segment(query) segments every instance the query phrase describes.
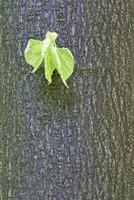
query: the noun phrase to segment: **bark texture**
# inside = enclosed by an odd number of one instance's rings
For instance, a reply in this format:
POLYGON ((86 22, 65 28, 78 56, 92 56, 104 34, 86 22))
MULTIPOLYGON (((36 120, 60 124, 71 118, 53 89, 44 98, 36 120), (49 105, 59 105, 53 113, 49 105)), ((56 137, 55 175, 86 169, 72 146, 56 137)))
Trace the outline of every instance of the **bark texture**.
POLYGON ((0 200, 131 200, 134 198, 132 189, 133 175, 132 147, 134 127, 134 15, 134 5, 133 0, 16 0, 1 0, 0 5, 0 117, 0 200), (73 76, 68 80, 69 90, 62 83, 59 76, 55 73, 53 77, 53 83, 48 86, 44 76, 43 64, 36 74, 31 74, 31 67, 27 65, 24 59, 23 53, 29 38, 44 39, 45 35, 47 31, 56 31, 59 35, 58 43, 60 47, 64 46, 69 48, 73 52, 76 62, 75 70, 73 76))

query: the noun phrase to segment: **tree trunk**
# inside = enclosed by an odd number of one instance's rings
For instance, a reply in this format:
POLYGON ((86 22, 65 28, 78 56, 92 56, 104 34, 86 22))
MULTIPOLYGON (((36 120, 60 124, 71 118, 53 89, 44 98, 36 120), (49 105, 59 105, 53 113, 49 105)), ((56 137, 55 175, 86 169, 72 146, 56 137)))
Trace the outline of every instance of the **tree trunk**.
POLYGON ((134 31, 132 22, 134 18, 133 12, 134 8, 133 0, 62 0, 1 0, 0 7, 0 43, 1 47, 0 54, 0 125, 0 173, 1 177, 0 196, 0 200, 132 200, 132 135, 134 131, 134 92, 133 88, 134 66, 134 39, 133 35, 134 31), (57 42, 60 47, 64 46, 70 49, 74 56, 76 61, 74 73, 67 82, 70 89, 66 88, 56 72, 53 76, 53 82, 49 86, 44 76, 44 68, 43 64, 35 74, 31 74, 32 67, 26 64, 23 53, 29 38, 39 39, 43 40, 47 31, 56 31, 59 35, 57 42))

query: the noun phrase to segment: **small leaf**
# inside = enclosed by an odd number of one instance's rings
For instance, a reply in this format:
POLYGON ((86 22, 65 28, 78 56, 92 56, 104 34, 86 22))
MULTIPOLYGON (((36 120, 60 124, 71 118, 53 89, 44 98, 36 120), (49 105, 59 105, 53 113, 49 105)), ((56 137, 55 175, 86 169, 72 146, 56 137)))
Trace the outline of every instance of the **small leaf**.
POLYGON ((64 84, 68 87, 66 83, 66 80, 70 77, 73 72, 74 66, 74 59, 72 54, 69 49, 65 48, 61 48, 53 47, 51 49, 52 60, 54 64, 55 62, 55 66, 58 72, 59 73, 64 84))
POLYGON ((60 59, 61 65, 61 77, 63 81, 65 81, 70 77, 73 72, 74 66, 74 59, 72 54, 70 50, 66 48, 58 48, 58 54, 60 59))
POLYGON ((52 81, 52 78, 51 77, 53 73, 53 72, 55 69, 55 63, 53 63, 53 61, 51 53, 51 49, 49 49, 51 48, 47 49, 45 56, 45 76, 49 83, 49 85, 52 81))
POLYGON ((32 65, 34 67, 34 71, 33 69, 32 73, 36 71, 42 62, 43 58, 42 53, 42 41, 38 40, 30 39, 28 42, 27 46, 24 53, 25 57, 26 60, 28 64, 32 65))
POLYGON ((66 83, 66 80, 70 77, 73 72, 74 66, 74 59, 72 54, 70 50, 66 48, 57 48, 55 41, 58 36, 59 35, 55 32, 47 32, 46 37, 46 39, 42 41, 38 40, 31 39, 29 40, 26 48, 24 53, 27 63, 33 66, 34 68, 35 69, 31 72, 35 72, 38 68, 44 59, 45 69, 45 76, 49 83, 49 85, 52 81, 52 75, 55 69, 57 69, 58 73, 59 73, 64 84, 68 87, 66 83))

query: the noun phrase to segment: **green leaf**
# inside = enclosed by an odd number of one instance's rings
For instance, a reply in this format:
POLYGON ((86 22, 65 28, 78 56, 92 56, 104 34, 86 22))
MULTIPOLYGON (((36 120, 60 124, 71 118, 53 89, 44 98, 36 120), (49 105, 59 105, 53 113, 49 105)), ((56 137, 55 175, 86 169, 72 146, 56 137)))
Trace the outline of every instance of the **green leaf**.
POLYGON ((52 62, 55 63, 55 67, 60 75, 62 80, 64 84, 68 87, 66 83, 66 80, 70 77, 73 72, 74 66, 74 59, 72 54, 69 49, 65 48, 61 48, 53 47, 52 46, 51 51, 52 62))
POLYGON ((33 66, 34 68, 35 69, 31 72, 35 72, 38 68, 44 59, 45 67, 45 76, 49 83, 49 85, 52 81, 52 77, 51 79, 54 70, 57 69, 58 73, 59 73, 64 84, 68 87, 66 83, 66 80, 70 77, 73 72, 74 66, 74 59, 72 54, 70 50, 66 48, 57 48, 55 41, 58 36, 57 33, 53 32, 47 32, 46 37, 46 39, 42 41, 38 40, 31 39, 29 40, 26 48, 24 53, 27 63, 33 66))
POLYGON ((30 39, 28 42, 27 46, 24 53, 25 57, 26 60, 28 64, 32 65, 34 67, 34 71, 33 69, 32 73, 36 71, 42 62, 43 58, 42 51, 42 45, 43 47, 42 41, 38 40, 30 39))
POLYGON ((70 77, 73 72, 74 68, 74 59, 72 54, 70 50, 66 48, 58 48, 58 54, 60 59, 61 65, 61 77, 63 81, 65 81, 70 77))
POLYGON ((55 63, 53 61, 51 53, 51 49, 49 49, 51 48, 47 49, 45 56, 45 76, 49 83, 49 85, 52 81, 52 78, 51 77, 53 73, 53 71, 54 71, 56 67, 55 68, 55 63))

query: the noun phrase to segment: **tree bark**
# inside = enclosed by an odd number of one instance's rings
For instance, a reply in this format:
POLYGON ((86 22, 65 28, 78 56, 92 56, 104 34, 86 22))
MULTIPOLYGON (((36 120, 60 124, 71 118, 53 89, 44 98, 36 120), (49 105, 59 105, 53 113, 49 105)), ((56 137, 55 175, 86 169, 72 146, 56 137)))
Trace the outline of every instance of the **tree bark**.
POLYGON ((132 200, 132 163, 132 147, 134 127, 134 80, 134 49, 133 24, 134 16, 133 12, 134 6, 133 0, 84 0, 86 1, 78 0, 26 0, 14 0, 7 1, 1 0, 0 9, 0 42, 1 46, 0 57, 0 93, 0 173, 1 177, 0 196, 2 200, 120 200, 132 200), (76 61, 75 69, 73 74, 68 81, 69 89, 65 88, 57 72, 53 76, 53 83, 49 85, 45 79, 43 66, 34 74, 30 73, 32 69, 26 62, 23 54, 29 38, 39 39, 43 40, 47 31, 56 31, 59 35, 57 42, 60 47, 67 47, 72 51, 76 61))

